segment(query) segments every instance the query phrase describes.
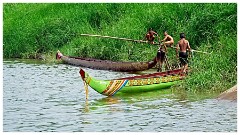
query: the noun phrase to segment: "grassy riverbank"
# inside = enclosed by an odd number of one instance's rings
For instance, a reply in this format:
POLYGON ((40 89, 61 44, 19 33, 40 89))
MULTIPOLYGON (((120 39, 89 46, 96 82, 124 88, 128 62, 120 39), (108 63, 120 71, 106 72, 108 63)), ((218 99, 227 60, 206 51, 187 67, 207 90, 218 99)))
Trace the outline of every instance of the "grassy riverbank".
MULTIPOLYGON (((194 53, 194 58, 191 64, 192 71, 187 80, 180 85, 179 89, 198 90, 224 90, 237 83, 237 74, 237 4, 155 4, 119 4, 115 3, 107 4, 100 4, 4 4, 3 9, 4 27, 3 31, 4 33, 3 38, 4 40, 3 53, 4 58, 36 58, 43 54, 47 56, 48 60, 53 60, 55 54, 58 49, 65 54, 70 55, 118 61, 147 61, 155 56, 157 47, 146 44, 135 43, 126 41, 89 37, 83 37, 78 34, 84 33, 105 35, 129 38, 134 39, 143 39, 146 30, 151 27, 163 37, 163 33, 166 29, 175 40, 175 44, 179 39, 179 32, 185 32, 188 40, 189 40, 192 48, 213 53, 209 55, 205 55, 200 53, 194 53)), ((176 63, 175 54, 174 50, 169 50, 168 56, 171 63, 176 63)))

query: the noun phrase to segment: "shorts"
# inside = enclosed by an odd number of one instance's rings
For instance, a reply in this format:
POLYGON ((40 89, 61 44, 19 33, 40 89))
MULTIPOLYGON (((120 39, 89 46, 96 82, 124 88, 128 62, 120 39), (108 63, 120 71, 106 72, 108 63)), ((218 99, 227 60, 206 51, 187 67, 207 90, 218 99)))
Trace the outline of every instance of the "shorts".
POLYGON ((179 59, 182 65, 186 65, 188 63, 188 59, 186 58, 188 58, 188 54, 185 52, 179 52, 179 59))
POLYGON ((163 62, 165 58, 165 52, 161 51, 158 51, 157 54, 157 60, 161 60, 159 61, 163 62))

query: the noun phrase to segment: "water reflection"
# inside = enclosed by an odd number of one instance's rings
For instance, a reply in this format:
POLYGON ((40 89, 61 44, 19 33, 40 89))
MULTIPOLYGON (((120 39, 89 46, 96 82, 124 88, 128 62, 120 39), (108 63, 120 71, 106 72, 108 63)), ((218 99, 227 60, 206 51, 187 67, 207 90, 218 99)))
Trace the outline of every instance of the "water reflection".
POLYGON ((97 100, 94 102, 99 102, 101 104, 110 105, 115 104, 119 104, 121 102, 119 97, 115 97, 111 96, 113 97, 105 97, 97 100))
POLYGON ((88 101, 87 98, 85 102, 84 113, 88 113, 89 112, 89 108, 88 101))
POLYGON ((102 110, 102 108, 108 108, 108 110, 104 110, 104 111, 108 111, 112 112, 116 111, 120 111, 122 110, 117 107, 120 105, 121 105, 121 99, 117 97, 102 97, 104 98, 97 99, 90 101, 90 104, 88 98, 85 102, 85 107, 84 112, 86 112, 86 113, 91 111, 95 111, 95 112, 99 110, 97 109, 102 110))
MULTIPOLYGON (((158 109, 164 107, 168 107, 179 106, 187 108, 191 108, 191 102, 197 101, 200 99, 193 98, 198 94, 194 94, 191 96, 185 92, 180 92, 175 93, 173 90, 165 89, 167 90, 152 91, 148 92, 136 93, 124 93, 110 97, 104 97, 99 99, 91 100, 91 104, 88 104, 88 99, 87 102, 87 108, 94 111, 102 110, 102 108, 106 108, 110 109, 107 111, 121 111, 125 110, 126 111, 137 110, 154 109, 158 109), (123 109, 124 106, 131 106, 131 108, 129 109, 123 109)), ((201 97, 201 100, 206 99, 206 95, 202 94, 203 95, 197 95, 201 97)))

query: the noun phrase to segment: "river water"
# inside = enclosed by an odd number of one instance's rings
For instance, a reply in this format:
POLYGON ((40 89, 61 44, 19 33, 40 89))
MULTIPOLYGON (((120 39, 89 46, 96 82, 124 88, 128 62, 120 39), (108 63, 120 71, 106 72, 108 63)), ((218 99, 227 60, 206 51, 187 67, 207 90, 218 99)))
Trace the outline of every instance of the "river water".
MULTIPOLYGON (((189 93, 182 91, 178 92, 170 89, 131 95, 125 95, 110 97, 106 97, 97 93, 93 89, 89 88, 89 99, 85 101, 85 93, 82 80, 79 75, 79 67, 61 64, 48 64, 37 61, 21 60, 4 60, 3 65, 3 131, 6 132, 37 132, 42 131, 53 132, 90 132, 113 131, 120 132, 124 131, 139 132, 206 132, 237 132, 237 102, 233 102, 224 100, 216 100, 215 98, 218 93, 189 93)), ((92 76, 99 79, 111 79, 121 77, 133 76, 133 74, 83 68, 92 76)))

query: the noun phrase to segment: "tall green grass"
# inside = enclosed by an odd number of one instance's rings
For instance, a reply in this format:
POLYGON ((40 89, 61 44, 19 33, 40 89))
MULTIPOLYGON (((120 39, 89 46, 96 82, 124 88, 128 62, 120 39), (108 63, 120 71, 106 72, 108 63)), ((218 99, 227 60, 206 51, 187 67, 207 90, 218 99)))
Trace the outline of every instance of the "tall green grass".
MULTIPOLYGON (((236 43, 237 37, 231 36, 222 36, 218 38, 220 39, 214 48, 212 53, 207 55, 203 55, 195 53, 194 54, 194 59, 192 59, 191 64, 191 72, 188 74, 190 75, 183 83, 176 87, 178 87, 183 88, 188 90, 199 91, 199 90, 204 91, 212 92, 213 91, 225 90, 236 84, 237 84, 237 48, 236 43)), ((203 49, 204 45, 199 49, 203 49)))
MULTIPOLYGON (((225 89, 236 83, 237 74, 236 70, 237 56, 237 3, 183 3, 179 4, 159 3, 101 3, 49 4, 29 4, 19 3, 15 4, 3 3, 3 17, 4 21, 3 30, 3 40, 4 44, 3 51, 4 58, 35 58, 40 54, 54 55, 58 49, 65 54, 84 57, 88 57, 118 61, 147 61, 151 59, 156 55, 157 47, 146 44, 135 43, 126 41, 89 37, 83 37, 78 34, 84 33, 105 35, 137 39, 142 39, 148 28, 152 28, 160 34, 163 39, 163 32, 166 31, 174 38, 176 44, 179 39, 179 32, 185 32, 192 48, 194 49, 213 52, 210 56, 198 53, 194 54, 194 58, 190 64, 192 71, 189 76, 180 88, 192 90, 205 90, 225 89)), ((175 50, 169 49, 168 56, 169 62, 173 64, 177 62, 175 54, 175 50)))

